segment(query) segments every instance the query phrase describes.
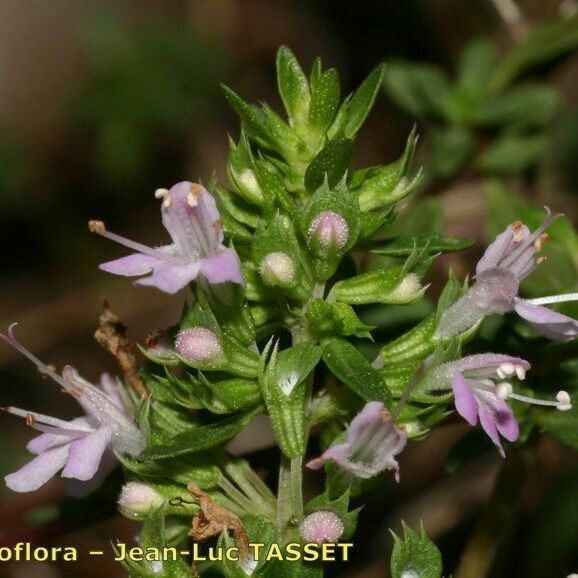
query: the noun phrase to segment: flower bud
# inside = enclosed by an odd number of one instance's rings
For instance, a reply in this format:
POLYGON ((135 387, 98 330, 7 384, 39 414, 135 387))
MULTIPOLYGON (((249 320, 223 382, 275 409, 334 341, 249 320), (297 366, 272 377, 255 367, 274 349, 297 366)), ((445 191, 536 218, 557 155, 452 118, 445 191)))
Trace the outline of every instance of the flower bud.
POLYGON ((119 507, 121 511, 125 516, 133 518, 139 518, 146 515, 162 506, 164 502, 163 497, 151 486, 145 483, 132 481, 127 483, 122 487, 118 502, 119 507))
POLYGON ((295 265, 292 259, 286 253, 280 252, 273 252, 264 257, 259 268, 262 279, 268 286, 285 286, 289 285, 294 281, 295 275, 295 265))
POLYGON ((223 353, 222 347, 216 334, 212 331, 203 327, 195 327, 195 328, 183 330, 177 336, 175 343, 175 347, 179 354, 195 362, 210 362, 221 356, 223 353))
POLYGON ((327 510, 319 510, 305 517, 300 529, 301 536, 305 543, 315 543, 320 545, 324 543, 335 543, 342 537, 344 530, 344 525, 339 516, 332 512, 327 510))
POLYGON ((331 211, 322 211, 312 221, 308 231, 310 238, 316 242, 321 248, 339 250, 346 246, 349 238, 349 226, 346 220, 338 213, 331 211))

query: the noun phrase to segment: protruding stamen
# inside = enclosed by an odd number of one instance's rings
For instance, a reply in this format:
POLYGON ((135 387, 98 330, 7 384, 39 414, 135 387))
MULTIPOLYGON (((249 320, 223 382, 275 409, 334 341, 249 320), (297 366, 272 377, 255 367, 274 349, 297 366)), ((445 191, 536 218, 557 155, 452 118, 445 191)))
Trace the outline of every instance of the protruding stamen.
POLYGON ((187 196, 187 203, 190 207, 195 208, 198 204, 198 197, 194 194, 191 191, 187 196))
POLYGON ((33 427, 37 424, 43 424, 64 430, 84 432, 91 432, 92 428, 77 423, 75 424, 49 416, 35 412, 10 406, 10 407, 1 408, 6 412, 25 419, 27 424, 33 427))
POLYGON ((550 209, 548 207, 544 207, 547 213, 546 217, 537 229, 529 235, 523 239, 517 248, 513 251, 500 263, 500 267, 506 268, 510 266, 523 254, 526 249, 536 241, 545 230, 549 226, 557 219, 563 216, 562 214, 557 214, 553 216, 550 209))
POLYGON ((569 395, 566 391, 560 390, 556 397, 556 401, 551 401, 534 398, 513 393, 509 394, 509 398, 513 399, 534 405, 554 407, 561 411, 566 411, 572 408, 571 400, 569 395))
POLYGON ((502 400, 505 400, 513 394, 513 388, 511 384, 507 382, 503 382, 496 385, 495 392, 497 397, 502 400))
POLYGON ((526 375, 526 371, 522 366, 518 365, 516 365, 515 368, 515 372, 518 379, 522 381, 525 380, 526 375))
POLYGON ((522 241, 524 237, 523 226, 523 222, 519 220, 512 222, 511 226, 513 233, 513 237, 514 241, 518 242, 522 241))
POLYGON ((88 224, 89 230, 90 232, 98 234, 103 235, 106 233, 106 227, 104 222, 99 220, 90 220, 88 224))
POLYGON ((569 294, 564 294, 533 299, 529 299, 528 302, 537 305, 545 305, 565 302, 569 302, 578 301, 578 293, 567 293, 569 294))
POLYGON ((557 393, 556 398, 558 402, 557 409, 560 411, 567 411, 572 409, 572 404, 570 396, 567 391, 561 390, 557 393))
POLYGON ((171 206, 172 202, 172 197, 170 193, 171 192, 167 192, 166 196, 164 196, 162 204, 163 209, 164 208, 168 208, 171 206))
MULTIPOLYGON (((90 232, 95 233, 135 251, 160 259, 164 259, 168 256, 161 251, 131 240, 114 233, 108 231, 104 222, 97 220, 90 220, 88 224, 90 232)), ((164 204, 169 197, 166 197, 162 204, 164 204)))
POLYGON ((169 194, 169 190, 165 188, 157 188, 154 194, 156 199, 163 199, 169 194))
POLYGON ((496 372, 499 378, 503 379, 507 377, 511 377, 516 371, 514 364, 507 362, 503 362, 498 368, 496 372))

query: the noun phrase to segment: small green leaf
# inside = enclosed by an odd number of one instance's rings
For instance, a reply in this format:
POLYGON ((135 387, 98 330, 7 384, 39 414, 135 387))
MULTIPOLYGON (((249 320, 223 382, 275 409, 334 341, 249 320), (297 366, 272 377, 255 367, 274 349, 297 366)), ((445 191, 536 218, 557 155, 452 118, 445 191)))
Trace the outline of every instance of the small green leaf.
POLYGON ((349 168, 352 157, 353 149, 353 142, 347 138, 342 138, 330 142, 316 155, 309 165, 305 173, 305 186, 311 192, 317 190, 323 183, 327 175, 328 184, 330 188, 335 187, 349 168))
POLYGON ((446 118, 448 112, 451 95, 451 88, 445 74, 439 69, 432 66, 419 65, 402 62, 388 63, 384 78, 384 86, 386 91, 399 106, 410 113, 415 117, 423 117, 429 115, 446 118))
POLYGON ((415 250, 426 250, 430 254, 460 251, 472 246, 474 242, 468 239, 434 234, 433 235, 400 236, 389 239, 378 241, 379 247, 371 250, 373 253, 395 257, 407 257, 415 250))
POLYGON ((248 135, 256 139, 263 145, 273 147, 276 145, 275 141, 270 133, 266 120, 263 114, 260 110, 244 101, 232 90, 222 84, 222 88, 228 101, 233 107, 239 116, 248 135))
POLYGON ((383 80, 385 65, 380 63, 368 76, 353 95, 348 105, 345 110, 344 129, 344 135, 348 138, 353 138, 362 126, 374 105, 375 101, 383 80))
POLYGON ((404 532, 403 539, 394 534, 394 546, 391 559, 391 578, 441 578, 443 568, 441 554, 437 547, 429 540, 422 526, 421 530, 419 534, 415 532, 404 523, 402 523, 404 532))
POLYGON ((318 137, 324 134, 336 114, 339 104, 340 96, 339 73, 334 69, 329 69, 322 73, 316 83, 316 87, 312 94, 308 125, 311 131, 318 137))
POLYGON ((161 460, 181 455, 196 453, 223 444, 238 433, 253 419, 260 409, 256 409, 249 412, 235 415, 210 424, 188 430, 174 437, 166 444, 149 446, 139 457, 140 459, 161 460))
POLYGON ((382 401, 389 405, 391 398, 390 391, 378 371, 372 367, 368 360, 350 343, 340 338, 335 338, 327 342, 323 355, 323 360, 332 373, 347 386, 366 401, 382 401))
POLYGON ((278 51, 276 64, 277 68, 277 73, 278 89, 289 117, 297 123, 302 123, 307 116, 311 97, 307 79, 298 61, 292 51, 287 46, 281 46, 278 51))
POLYGON ((443 178, 448 178, 452 176, 467 163, 473 154, 475 143, 475 139, 473 135, 467 128, 459 126, 451 126, 432 130, 431 137, 431 167, 435 174, 443 178))
POLYGON ((491 173, 497 173, 503 175, 514 175, 528 168, 540 160, 549 146, 548 136, 540 135, 507 134, 497 140, 478 157, 477 165, 480 170, 491 173))
POLYGON ((498 63, 498 54, 495 44, 485 39, 480 40, 476 40, 467 45, 460 57, 458 67, 457 82, 460 89, 473 97, 484 96, 489 89, 489 84, 498 63))
POLYGON ((531 33, 520 41, 515 43, 510 51, 501 61, 500 65, 496 68, 494 77, 492 81, 492 88, 497 92, 502 90, 523 72, 531 68, 555 59, 578 46, 578 15, 568 19, 556 19, 540 26, 534 27, 531 33))

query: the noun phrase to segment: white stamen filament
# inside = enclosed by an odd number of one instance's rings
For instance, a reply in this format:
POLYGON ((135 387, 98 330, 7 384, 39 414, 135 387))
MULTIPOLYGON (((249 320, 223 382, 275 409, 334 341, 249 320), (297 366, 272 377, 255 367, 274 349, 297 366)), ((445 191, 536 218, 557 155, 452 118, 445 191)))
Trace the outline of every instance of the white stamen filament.
POLYGON ((75 424, 49 416, 28 410, 12 407, 5 407, 4 411, 13 415, 19 416, 31 421, 33 426, 35 422, 71 431, 87 432, 91 432, 94 430, 88 426, 84 426, 81 424, 75 424))
POLYGON ((578 293, 567 293, 569 294, 564 294, 532 299, 527 300, 529 303, 537 305, 545 305, 565 302, 569 302, 578 301, 578 293))
MULTIPOLYGON (((538 399, 513 393, 508 394, 508 398, 535 405, 542 406, 556 407, 559 411, 566 411, 572 408, 571 400, 569 395, 566 391, 560 390, 556 396, 556 401, 551 401, 538 399)), ((498 396, 498 388, 496 388, 496 393, 498 396)), ((502 391, 503 392, 507 391, 505 387, 502 391)))
POLYGON ((103 230, 94 229, 94 232, 117 243, 141 253, 160 259, 166 259, 168 255, 159 250, 131 240, 105 229, 103 230))
POLYGON ((163 199, 169 194, 169 190, 165 188, 160 188, 156 190, 154 194, 156 199, 163 199))
POLYGON ((169 191, 163 198, 162 206, 166 208, 170 207, 172 203, 172 198, 169 191))

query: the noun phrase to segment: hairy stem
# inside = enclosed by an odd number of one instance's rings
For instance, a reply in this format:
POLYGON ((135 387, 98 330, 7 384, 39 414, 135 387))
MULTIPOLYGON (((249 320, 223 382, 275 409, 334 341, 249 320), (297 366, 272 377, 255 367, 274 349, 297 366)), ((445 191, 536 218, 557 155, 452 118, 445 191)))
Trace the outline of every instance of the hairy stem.
POLYGON ((279 539, 285 542, 291 541, 295 535, 303 516, 302 479, 302 466, 303 458, 300 456, 292 459, 282 456, 279 473, 279 483, 277 501, 277 528, 279 539))

